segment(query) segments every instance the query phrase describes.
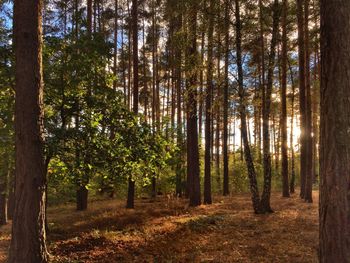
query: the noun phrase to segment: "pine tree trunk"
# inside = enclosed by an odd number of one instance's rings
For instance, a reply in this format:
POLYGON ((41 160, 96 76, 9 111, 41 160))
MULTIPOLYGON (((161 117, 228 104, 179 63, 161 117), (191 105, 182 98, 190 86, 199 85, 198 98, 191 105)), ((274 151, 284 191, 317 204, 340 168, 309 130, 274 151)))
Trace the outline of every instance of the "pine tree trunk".
POLYGON ((248 140, 247 127, 246 117, 245 94, 243 84, 243 67, 242 63, 241 30, 242 24, 241 26, 240 11, 239 0, 235 0, 235 5, 236 27, 236 45, 237 59, 238 77, 239 93, 240 103, 239 108, 241 120, 241 136, 243 140, 244 144, 244 155, 247 167, 250 184, 250 188, 253 207, 255 213, 261 213, 260 204, 260 200, 257 182, 255 169, 252 157, 248 140))
POLYGON ((260 99, 261 101, 259 107, 260 109, 258 119, 259 119, 258 132, 258 158, 260 164, 262 161, 262 123, 261 121, 263 113, 262 106, 263 108, 262 101, 264 96, 263 91, 264 91, 266 86, 265 73, 266 69, 265 68, 265 44, 264 35, 263 14, 263 5, 262 0, 259 0, 259 22, 260 44, 261 61, 260 62, 261 66, 260 73, 261 77, 260 88, 260 99))
POLYGON ((305 197, 306 172, 306 160, 307 154, 305 130, 306 122, 306 113, 305 102, 306 98, 305 93, 306 86, 305 79, 306 74, 305 69, 305 44, 304 21, 304 17, 303 6, 304 0, 297 0, 297 8, 298 30, 298 45, 299 67, 299 93, 300 115, 300 175, 300 197, 303 198, 305 197))
MULTIPOLYGON (((204 72, 202 69, 200 72, 200 88, 198 96, 199 98, 199 105, 198 109, 199 119, 199 140, 200 150, 202 146, 202 141, 203 119, 203 115, 204 93, 204 72)), ((204 28, 202 33, 201 40, 201 62, 202 67, 204 67, 204 63, 205 45, 205 30, 204 28)))
POLYGON ((282 80, 281 103, 281 138, 282 142, 281 146, 282 158, 282 184, 283 194, 282 192, 283 197, 289 197, 289 188, 288 167, 288 150, 287 139, 288 141, 287 134, 287 97, 286 99, 287 93, 287 62, 288 56, 287 24, 288 4, 288 0, 283 0, 282 29, 282 80))
POLYGON ((346 0, 321 0, 321 72, 321 117, 320 176, 321 180, 320 191, 320 263, 339 262, 350 262, 350 219, 349 215, 350 207, 350 138, 349 134, 350 120, 350 73, 350 1, 346 0))
MULTIPOLYGON (((221 31, 218 27, 217 32, 217 50, 216 54, 217 70, 217 84, 215 85, 217 88, 217 94, 215 98, 213 93, 213 103, 215 100, 215 104, 216 112, 216 116, 215 145, 216 152, 215 155, 215 165, 216 179, 218 188, 220 188, 221 176, 220 164, 221 130, 221 124, 222 94, 222 86, 221 71, 222 47, 221 31)), ((209 13, 215 13, 217 18, 217 23, 220 27, 221 21, 221 13, 220 4, 218 4, 215 10, 214 7, 209 13)))
MULTIPOLYGON (((133 46, 132 44, 133 50, 133 86, 133 112, 138 115, 139 93, 139 89, 138 85, 139 80, 138 71, 138 19, 138 0, 133 0, 132 3, 132 36, 133 42, 132 40, 133 46)), ((128 188, 127 203, 126 208, 132 209, 134 208, 135 188, 135 182, 132 177, 131 174, 128 180, 128 188)))
POLYGON ((310 72, 310 61, 309 38, 309 31, 308 27, 309 23, 309 0, 305 0, 304 7, 305 12, 304 13, 305 16, 304 21, 305 30, 304 28, 305 38, 305 86, 306 84, 305 91, 305 98, 306 120, 305 131, 306 153, 306 164, 305 177, 306 175, 305 182, 305 195, 304 197, 306 202, 311 203, 313 202, 312 195, 313 175, 312 171, 313 159, 313 149, 312 126, 312 108, 311 95, 310 72))
POLYGON ((225 0, 225 57, 225 63, 224 82, 225 80, 224 87, 224 98, 223 109, 224 113, 223 120, 223 164, 224 171, 223 176, 223 183, 224 187, 223 192, 224 196, 229 194, 229 169, 228 165, 229 161, 228 150, 228 109, 229 105, 228 100, 229 100, 228 96, 229 84, 228 74, 229 64, 229 23, 230 25, 229 8, 230 0, 225 0))
POLYGON ((82 211, 87 210, 88 196, 88 191, 85 186, 80 186, 78 190, 77 191, 76 195, 77 199, 76 201, 77 209, 78 211, 82 211))
POLYGON ((289 65, 290 70, 291 82, 292 87, 291 102, 291 109, 290 136, 291 157, 291 163, 290 170, 291 175, 290 184, 290 193, 293 194, 295 193, 295 165, 294 146, 294 110, 295 90, 295 86, 294 81, 293 72, 290 66, 289 65))
POLYGON ((188 70, 190 67, 192 70, 187 72, 187 165, 188 187, 189 192, 190 206, 197 206, 201 204, 200 186, 199 167, 199 159, 198 136, 197 109, 197 93, 196 89, 197 75, 196 69, 197 45, 197 15, 198 1, 193 1, 189 3, 188 24, 188 31, 189 45, 187 49, 186 62, 188 70))
POLYGON ((92 1, 94 0, 87 0, 87 27, 88 35, 91 36, 92 30, 92 1))
POLYGON ((278 0, 274 0, 273 9, 273 26, 271 42, 269 58, 268 67, 268 74, 267 79, 266 92, 263 92, 263 137, 264 175, 264 186, 261 201, 261 207, 264 212, 273 212, 270 205, 271 185, 271 163, 270 142, 269 125, 271 102, 271 98, 273 83, 273 77, 275 61, 276 49, 278 33, 279 19, 279 5, 278 0))
POLYGON ((42 63, 42 2, 38 0, 29 1, 17 0, 14 3, 14 38, 16 63, 15 76, 16 81, 15 114, 15 127, 16 163, 15 210, 12 227, 12 238, 11 242, 8 262, 13 263, 22 262, 39 263, 48 261, 48 255, 45 242, 46 238, 45 225, 45 193, 46 179, 44 163, 43 132, 43 86, 42 63))
MULTIPOLYGON (((180 47, 176 46, 175 51, 175 80, 177 100, 177 146, 179 150, 177 159, 176 174, 176 195, 180 197, 182 196, 183 191, 182 175, 183 147, 182 124, 182 87, 181 85, 182 81, 181 77, 182 73, 181 67, 182 61, 182 52, 180 47)), ((178 14, 175 19, 177 21, 175 22, 176 32, 180 32, 182 29, 182 15, 178 14)))
POLYGON ((205 122, 205 164, 204 187, 204 204, 212 204, 211 191, 211 150, 210 143, 212 134, 211 133, 212 106, 213 77, 213 41, 214 19, 213 9, 214 7, 214 0, 210 0, 210 5, 208 11, 210 10, 212 12, 209 14, 208 37, 208 52, 207 75, 207 87, 205 95, 206 101, 205 111, 206 115, 205 122))
MULTIPOLYGON (((114 21, 114 51, 113 68, 113 72, 115 79, 117 76, 117 72, 118 54, 118 0, 115 0, 115 5, 114 3, 115 8, 114 21)), ((113 85, 113 87, 116 91, 117 85, 117 80, 114 80, 113 85)), ((90 29, 91 27, 91 21, 90 23, 90 29)), ((91 1, 93 0, 88 0, 91 1)), ((89 26, 89 23, 88 24, 89 26)))

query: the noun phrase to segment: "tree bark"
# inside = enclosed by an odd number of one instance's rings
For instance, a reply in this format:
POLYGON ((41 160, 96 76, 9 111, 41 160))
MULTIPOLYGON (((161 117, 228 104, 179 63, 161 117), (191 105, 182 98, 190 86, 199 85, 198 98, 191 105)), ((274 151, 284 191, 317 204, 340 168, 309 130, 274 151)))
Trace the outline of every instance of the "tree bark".
POLYGON ((250 188, 253 207, 255 213, 261 213, 260 204, 260 200, 257 182, 255 169, 248 139, 247 129, 246 114, 245 97, 245 93, 243 83, 243 75, 242 54, 241 31, 240 7, 239 0, 235 0, 235 5, 236 27, 236 43, 237 61, 238 77, 239 93, 240 103, 239 107, 241 122, 241 136, 243 140, 244 146, 244 155, 247 167, 250 184, 250 188))
POLYGON ((305 71, 305 44, 304 21, 304 15, 303 6, 304 0, 297 0, 297 9, 298 31, 298 45, 299 67, 299 93, 300 115, 300 188, 301 186, 300 193, 300 197, 303 198, 305 197, 306 172, 306 162, 307 152, 305 136, 306 115, 305 100, 306 100, 305 91, 306 86, 305 79, 306 74, 305 71))
POLYGON ((210 0, 210 5, 208 11, 209 15, 208 36, 208 52, 207 75, 207 87, 205 97, 206 101, 205 114, 206 117, 205 122, 205 164, 204 187, 204 204, 212 204, 211 191, 211 150, 210 143, 212 134, 211 133, 212 106, 213 79, 213 40, 214 20, 214 16, 213 12, 214 6, 214 0, 210 0))
POLYGON ((94 0, 87 0, 87 31, 89 36, 91 36, 92 30, 92 1, 94 0))
MULTIPOLYGON (((220 187, 221 179, 220 163, 221 131, 221 120, 222 98, 222 94, 221 87, 222 89, 221 68, 220 64, 222 58, 221 54, 222 52, 221 33, 221 29, 217 28, 217 50, 216 54, 217 72, 217 82, 215 86, 217 87, 216 98, 214 96, 214 84, 212 89, 213 93, 212 98, 214 103, 215 101, 215 105, 213 108, 213 113, 215 108, 216 116, 215 142, 215 167, 217 186, 220 187)), ((220 26, 221 24, 221 15, 220 4, 216 7, 211 9, 210 13, 212 14, 215 13, 217 21, 217 25, 220 26)), ((214 155, 214 151, 212 154, 214 155)))
POLYGON ((350 1, 344 0, 321 0, 321 118, 320 173, 321 182, 320 191, 320 263, 339 262, 350 262, 350 219, 349 215, 350 207, 350 128, 350 73, 350 1))
POLYGON ((287 128, 287 101, 286 97, 287 89, 287 64, 288 54, 287 47, 288 49, 287 30, 287 24, 288 4, 288 0, 283 0, 282 29, 282 74, 281 107, 282 107, 281 114, 281 132, 282 142, 281 146, 282 158, 282 184, 283 194, 282 192, 283 197, 289 197, 289 188, 288 167, 288 161, 287 128))
POLYGON ((190 201, 190 206, 197 206, 201 204, 200 188, 199 165, 198 129, 197 116, 197 84, 196 86, 197 78, 197 74, 196 70, 197 58, 197 15, 198 1, 192 1, 189 3, 188 18, 188 34, 189 44, 187 48, 186 62, 187 66, 187 113, 187 169, 189 197, 190 201))
MULTIPOLYGON (((133 110, 134 114, 138 115, 139 93, 139 89, 138 85, 139 80, 138 71, 138 0, 132 0, 132 9, 131 13, 132 17, 132 40, 133 38, 132 45, 133 51, 132 55, 133 59, 133 110)), ((126 207, 130 209, 134 209, 135 187, 135 182, 130 174, 128 181, 128 188, 127 203, 126 207)))
POLYGON ((290 148, 291 155, 290 170, 291 175, 290 182, 290 193, 293 194, 295 193, 295 165, 294 146, 294 110, 295 90, 295 86, 294 81, 293 72, 289 64, 291 80, 292 89, 291 100, 291 108, 290 135, 290 144, 291 150, 290 148))
POLYGON ((229 161, 228 150, 228 109, 229 105, 228 100, 229 100, 228 96, 229 92, 229 80, 228 76, 229 62, 229 27, 230 21, 229 12, 230 8, 229 3, 230 5, 230 0, 225 0, 225 63, 224 82, 225 80, 224 87, 224 98, 223 109, 224 113, 223 120, 223 166, 223 183, 224 187, 223 192, 224 196, 229 194, 229 169, 228 165, 229 161))
POLYGON ((261 201, 261 208, 266 212, 273 212, 270 205, 271 185, 271 161, 270 144, 269 123, 271 103, 271 98, 273 83, 273 77, 275 61, 276 49, 278 33, 279 19, 279 5, 278 0, 274 0, 273 9, 273 25, 271 42, 268 66, 268 73, 267 80, 266 91, 267 92, 263 91, 263 136, 264 176, 264 186, 261 201))
POLYGON ((84 185, 82 186, 80 186, 76 193, 76 199, 77 197, 76 204, 77 207, 76 207, 78 211, 82 211, 87 210, 88 202, 88 191, 84 185))
POLYGON ((310 61, 309 38, 309 31, 308 27, 309 23, 309 0, 304 0, 304 8, 305 12, 304 13, 305 19, 304 17, 304 22, 305 30, 304 28, 305 38, 305 108, 306 112, 305 135, 306 151, 305 180, 305 195, 304 197, 306 202, 311 203, 313 202, 312 195, 313 175, 312 171, 313 157, 313 149, 312 126, 312 111, 311 94, 310 71, 310 61))
POLYGON ((43 138, 43 85, 42 62, 42 2, 38 0, 29 1, 17 0, 14 3, 14 38, 16 65, 15 72, 16 85, 15 108, 15 128, 16 164, 15 199, 15 210, 12 228, 12 238, 11 242, 8 262, 13 263, 22 262, 39 263, 48 261, 48 255, 45 242, 46 238, 45 225, 45 193, 46 179, 44 163, 43 138))
MULTIPOLYGON (((118 12, 118 0, 115 0, 115 5, 114 3, 115 8, 114 19, 114 47, 113 70, 114 77, 117 78, 117 73, 118 55, 118 18, 119 20, 118 12)), ((117 80, 115 79, 113 83, 113 87, 116 91, 117 85, 117 80)), ((90 27, 91 29, 91 25, 90 23, 90 27)), ((91 1, 93 0, 88 0, 91 1)))
POLYGON ((263 5, 262 0, 259 0, 259 22, 260 44, 260 55, 261 59, 260 64, 261 68, 260 69, 260 75, 261 79, 260 84, 260 92, 259 96, 261 101, 259 107, 260 109, 258 119, 258 158, 260 164, 262 161, 262 124, 261 122, 263 110, 262 112, 262 100, 264 95, 263 92, 265 89, 266 85, 265 70, 266 72, 265 61, 265 45, 264 34, 263 13, 263 5))
MULTIPOLYGON (((177 146, 179 150, 176 169, 176 195, 180 197, 182 196, 183 189, 182 177, 183 145, 182 122, 182 84, 181 86, 182 81, 181 77, 182 73, 182 67, 181 69, 182 59, 182 52, 180 47, 176 46, 175 49, 175 77, 177 108, 177 146)), ((177 34, 182 30, 182 16, 180 12, 175 18, 175 25, 177 34)))

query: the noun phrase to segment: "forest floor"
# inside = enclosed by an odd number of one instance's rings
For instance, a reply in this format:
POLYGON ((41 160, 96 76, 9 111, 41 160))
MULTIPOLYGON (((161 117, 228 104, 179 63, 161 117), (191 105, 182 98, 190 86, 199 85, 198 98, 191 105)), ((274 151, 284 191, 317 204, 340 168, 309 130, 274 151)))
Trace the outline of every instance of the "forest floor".
MULTIPOLYGON (((122 201, 111 200, 91 202, 88 212, 76 212, 73 205, 50 208, 48 212, 49 229, 48 244, 52 262, 193 262, 278 262, 282 263, 291 262, 296 263, 317 262, 318 236, 318 193, 314 191, 314 204, 305 203, 299 199, 297 193, 290 199, 281 198, 280 193, 273 193, 271 203, 276 212, 268 215, 256 215, 252 212, 250 196, 246 194, 242 194, 225 197, 215 196, 213 205, 189 208, 186 201, 168 197, 160 197, 156 200, 144 199, 137 200, 135 210, 126 210, 122 201)), ((4 262, 10 237, 10 225, 0 228, 0 262, 4 262)))

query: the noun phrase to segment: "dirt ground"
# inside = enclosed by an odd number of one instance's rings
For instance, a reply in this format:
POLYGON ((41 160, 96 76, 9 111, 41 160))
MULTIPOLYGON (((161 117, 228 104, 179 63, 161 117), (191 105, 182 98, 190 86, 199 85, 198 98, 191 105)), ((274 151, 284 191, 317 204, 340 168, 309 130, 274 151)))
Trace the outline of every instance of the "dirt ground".
MULTIPOLYGON (((289 199, 282 198, 279 193, 273 193, 271 202, 275 213, 268 215, 256 215, 252 212, 250 198, 247 194, 234 195, 230 197, 215 197, 213 205, 194 208, 188 208, 186 200, 181 200, 170 197, 162 197, 154 201, 146 199, 136 201, 136 210, 126 210, 122 201, 111 200, 94 202, 90 204, 89 210, 85 212, 74 212, 74 206, 63 206, 49 209, 49 225, 48 244, 52 262, 197 262, 279 262, 284 263, 291 262, 296 263, 317 262, 318 236, 318 194, 314 191, 314 204, 303 203, 296 195, 289 199)), ((0 262, 5 262, 10 236, 10 225, 0 228, 0 262)))

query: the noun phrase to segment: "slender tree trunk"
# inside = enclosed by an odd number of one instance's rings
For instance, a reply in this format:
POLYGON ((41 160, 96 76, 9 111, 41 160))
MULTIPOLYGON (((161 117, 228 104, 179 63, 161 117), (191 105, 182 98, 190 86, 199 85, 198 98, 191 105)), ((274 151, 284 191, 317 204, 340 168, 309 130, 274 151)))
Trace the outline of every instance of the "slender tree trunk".
POLYGON ((199 165, 199 149, 198 145, 197 100, 196 84, 197 78, 196 66, 197 48, 197 15, 198 1, 193 1, 189 3, 188 22, 188 31, 189 45, 187 48, 186 62, 188 70, 190 67, 192 70, 187 72, 187 144, 187 173, 189 185, 188 184, 190 202, 190 206, 197 206, 201 204, 200 188, 199 165))
MULTIPOLYGON (((200 72, 200 81, 199 100, 199 110, 198 108, 199 114, 199 142, 200 148, 201 150, 202 140, 202 133, 203 127, 202 129, 203 123, 203 107, 204 101, 203 97, 204 91, 204 72, 202 69, 200 72)), ((205 30, 204 28, 202 33, 201 40, 201 63, 202 67, 204 67, 204 63, 205 45, 205 30)))
MULTIPOLYGON (((132 30, 133 56, 133 112, 138 115, 139 93, 139 89, 138 85, 139 80, 138 71, 138 0, 133 0, 132 3, 132 30)), ((128 184, 128 190, 127 203, 126 207, 129 208, 133 209, 134 207, 135 189, 135 182, 131 175, 130 177, 129 175, 128 184)))
MULTIPOLYGON (((215 161, 216 179, 218 187, 220 187, 221 178, 220 163, 220 149, 221 143, 220 145, 221 139, 221 120, 222 98, 222 94, 221 87, 222 89, 221 69, 220 65, 222 56, 221 55, 222 51, 221 34, 221 29, 217 28, 217 50, 216 54, 217 68, 217 85, 216 83, 217 91, 217 95, 215 101, 216 101, 215 106, 217 106, 212 109, 216 108, 216 116, 215 145, 216 152, 215 155, 215 161)), ((215 10, 213 9, 209 12, 216 13, 218 26, 222 25, 221 24, 221 16, 220 3, 215 10)), ((214 100, 214 93, 213 95, 213 102, 214 100)))
POLYGON ((92 1, 94 0, 87 0, 87 27, 88 35, 91 36, 92 30, 92 1))
POLYGON ((124 100, 124 104, 128 107, 129 104, 127 92, 127 87, 126 72, 127 70, 125 61, 124 42, 124 31, 125 25, 122 26, 121 35, 121 50, 122 68, 122 78, 123 82, 124 100))
POLYGON ((313 147, 312 128, 312 108, 311 101, 310 66, 310 61, 309 38, 309 31, 308 27, 309 23, 309 0, 305 0, 304 8, 305 12, 304 13, 305 17, 304 22, 305 30, 304 28, 305 38, 305 98, 306 120, 305 131, 306 153, 306 169, 305 173, 306 177, 305 182, 305 195, 304 197, 306 202, 311 203, 313 202, 312 195, 313 175, 312 171, 313 157, 313 150, 312 145, 313 147))
POLYGON ((273 212, 270 205, 271 183, 271 163, 270 144, 269 123, 271 103, 271 98, 273 83, 273 75, 275 60, 277 40, 278 35, 279 17, 279 5, 278 0, 274 0, 273 9, 273 26, 271 42, 269 59, 268 66, 268 71, 266 91, 263 95, 263 144, 264 166, 264 186, 261 201, 261 208, 266 212, 273 212))
POLYGON ((88 202, 88 190, 86 188, 85 184, 79 187, 76 193, 76 207, 78 211, 82 211, 87 210, 88 202))
POLYGON ((96 33, 97 31, 97 1, 94 1, 93 4, 93 32, 96 33))
POLYGON ((288 166, 288 162, 287 127, 287 77, 288 44, 287 33, 287 24, 288 4, 288 0, 283 0, 282 23, 282 74, 281 107, 282 107, 281 112, 281 133, 282 141, 281 145, 282 159, 282 187, 283 191, 282 193, 283 197, 289 197, 289 189, 288 166))
POLYGON ((14 5, 14 38, 16 65, 15 74, 16 83, 15 114, 16 175, 15 198, 15 210, 12 227, 12 238, 11 242, 8 262, 13 263, 22 262, 39 263, 48 261, 48 255, 45 242, 46 238, 45 225, 45 193, 46 179, 44 163, 43 138, 43 85, 42 62, 42 2, 38 0, 28 1, 15 0, 14 5))
MULTIPOLYGON (((145 98, 144 105, 144 118, 146 123, 148 123, 148 109, 149 105, 148 90, 147 76, 146 63, 147 60, 145 46, 146 45, 145 38, 145 18, 143 18, 142 27, 142 32, 143 56, 143 73, 142 71, 143 77, 143 82, 145 98)), ((143 12, 145 12, 145 6, 143 3, 143 12)))
POLYGON ((212 204, 211 191, 211 149, 210 145, 211 133, 212 106, 213 77, 213 40, 214 20, 214 16, 213 12, 214 6, 214 0, 210 0, 210 5, 208 11, 210 11, 209 17, 208 34, 208 52, 207 75, 207 80, 206 101, 206 106, 205 111, 206 109, 205 130, 205 167, 204 190, 204 204, 212 204))
POLYGON ((229 92, 229 81, 228 77, 229 61, 229 30, 230 18, 229 14, 230 6, 230 0, 225 0, 225 61, 224 84, 224 101, 223 106, 224 110, 223 123, 223 165, 224 170, 223 179, 223 183, 224 187, 223 192, 224 196, 229 194, 229 169, 228 165, 229 161, 228 150, 228 114, 229 100, 228 96, 229 92))
MULTIPOLYGON (((319 171, 318 172, 319 153, 317 145, 319 144, 319 107, 320 103, 319 98, 319 92, 320 94, 319 85, 320 68, 319 57, 319 41, 320 41, 318 32, 316 33, 314 39, 314 74, 313 93, 312 97, 313 99, 312 103, 313 107, 312 109, 313 115, 313 125, 312 123, 313 131, 313 171, 312 171, 314 183, 318 177, 319 171)), ((319 28, 319 14, 314 14, 314 27, 319 28)), ((314 0, 313 3, 313 9, 315 10, 319 2, 314 0)))
MULTIPOLYGON (((131 39, 132 31, 130 20, 129 22, 128 35, 128 90, 127 95, 128 107, 130 111, 132 106, 131 99, 131 87, 132 69, 132 55, 131 57, 132 51, 132 43, 131 39)), ((127 12, 130 13, 129 11, 127 12)), ((129 7, 127 8, 129 9, 129 7)))
MULTIPOLYGON (((153 98, 152 107, 152 122, 153 130, 159 132, 160 130, 160 97, 159 90, 158 67, 158 35, 157 28, 155 3, 154 0, 152 2, 152 36, 153 34, 152 53, 153 76, 152 87, 153 98)), ((156 196, 156 176, 155 173, 152 177, 152 196, 156 196)))
POLYGON ((239 0, 235 0, 235 5, 236 27, 236 47, 237 57, 238 79, 239 91, 240 103, 239 108, 241 120, 241 136, 243 140, 244 144, 244 155, 247 167, 250 184, 250 189, 251 191, 253 208, 255 213, 261 213, 260 204, 260 200, 257 182, 255 169, 252 157, 248 140, 247 127, 246 117, 245 94, 243 84, 243 67, 242 63, 241 30, 242 24, 241 26, 240 11, 239 0))
MULTIPOLYGON (((114 49, 113 72, 115 78, 117 78, 117 73, 118 55, 118 0, 115 0, 115 5, 114 24, 114 49)), ((115 79, 113 83, 113 87, 116 91, 117 85, 117 80, 115 79)), ((91 1, 93 0, 88 0, 91 1)))
POLYGON ((262 101, 264 97, 265 96, 263 92, 264 92, 266 86, 265 73, 266 70, 265 65, 265 48, 264 31, 265 33, 263 22, 263 5, 262 0, 259 0, 259 28, 260 38, 260 42, 261 62, 260 60, 261 68, 261 74, 260 72, 261 77, 261 81, 260 86, 261 84, 260 99, 261 99, 259 115, 258 137, 259 144, 258 142, 258 158, 260 164, 262 161, 262 116, 263 112, 262 110, 263 104, 262 106, 262 101))
POLYGON ((300 197, 303 198, 305 197, 306 171, 306 162, 307 152, 305 136, 306 115, 305 100, 306 100, 305 91, 306 86, 305 79, 305 45, 304 22, 304 17, 303 4, 304 0, 297 0, 297 8, 298 30, 298 45, 299 67, 299 93, 300 115, 300 133, 301 131, 300 138, 300 184, 301 188, 300 193, 300 197))
POLYGON ((294 109, 295 91, 295 87, 293 73, 293 72, 290 66, 289 68, 290 68, 291 83, 292 87, 291 102, 291 109, 290 136, 291 157, 291 171, 290 188, 290 192, 291 194, 295 193, 295 165, 294 146, 294 109))
MULTIPOLYGON (((180 47, 176 45, 175 50, 175 59, 174 57, 175 65, 175 77, 177 108, 177 146, 179 150, 178 154, 176 170, 176 195, 180 197, 182 196, 183 184, 182 180, 182 176, 183 148, 182 122, 182 84, 181 86, 182 80, 181 76, 182 74, 181 66, 182 62, 182 52, 180 47)), ((174 18, 175 20, 176 34, 182 30, 182 17, 181 13, 174 18)))
POLYGON ((350 262, 350 219, 349 215, 350 207, 350 138, 349 134, 350 120, 350 73, 350 1, 346 0, 321 0, 321 72, 321 120, 320 175, 321 180, 320 191, 320 263, 339 262, 350 262))

